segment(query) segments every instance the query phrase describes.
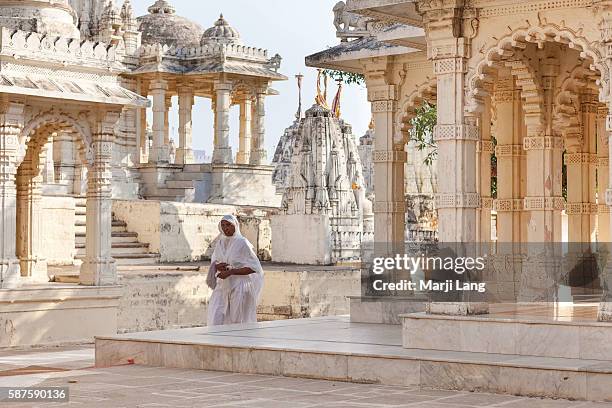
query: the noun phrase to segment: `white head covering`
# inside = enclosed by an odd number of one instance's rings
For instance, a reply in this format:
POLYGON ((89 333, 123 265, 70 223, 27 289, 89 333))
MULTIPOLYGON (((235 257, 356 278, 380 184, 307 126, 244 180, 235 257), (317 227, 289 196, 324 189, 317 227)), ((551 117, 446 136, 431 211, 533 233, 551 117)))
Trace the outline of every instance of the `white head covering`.
POLYGON ((249 286, 248 290, 252 290, 256 299, 259 298, 263 285, 263 269, 251 243, 241 234, 238 219, 232 215, 225 215, 219 223, 218 228, 221 234, 218 240, 211 258, 211 264, 226 263, 232 268, 242 268, 247 267, 256 272, 252 274, 243 276, 231 276, 225 280, 216 280, 215 284, 208 283, 213 289, 217 284, 221 284, 227 288, 228 286, 232 288, 240 284, 246 284, 249 286), (226 221, 232 223, 236 230, 232 236, 226 236, 221 227, 221 221, 226 221))

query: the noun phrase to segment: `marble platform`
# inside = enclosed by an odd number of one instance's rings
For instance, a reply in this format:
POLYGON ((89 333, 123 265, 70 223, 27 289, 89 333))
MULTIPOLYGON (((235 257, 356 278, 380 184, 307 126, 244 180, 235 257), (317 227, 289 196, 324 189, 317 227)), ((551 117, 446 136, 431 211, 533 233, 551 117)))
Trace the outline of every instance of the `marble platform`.
POLYGON ((459 316, 434 315, 422 313, 405 314, 400 316, 402 320, 403 346, 408 349, 417 349, 465 352, 490 353, 509 355, 612 361, 612 324, 597 321, 597 304, 583 304, 579 305, 558 306, 532 305, 519 306, 513 305, 492 305, 490 313, 485 315, 459 316))
POLYGON ((96 335, 107 335, 117 332, 117 313, 122 292, 119 286, 93 287, 66 284, 49 283, 45 284, 25 284, 19 288, 7 289, 0 289, 0 348, 33 346, 88 342, 96 335))
POLYGON ((351 323, 349 318, 343 316, 268 322, 252 324, 184 329, 96 337, 96 367, 106 367, 129 364, 175 368, 211 370, 392 385, 417 386, 453 390, 462 390, 595 401, 612 400, 612 362, 596 359, 547 357, 539 357, 511 354, 421 349, 407 349, 402 346, 402 328, 395 325, 351 323))

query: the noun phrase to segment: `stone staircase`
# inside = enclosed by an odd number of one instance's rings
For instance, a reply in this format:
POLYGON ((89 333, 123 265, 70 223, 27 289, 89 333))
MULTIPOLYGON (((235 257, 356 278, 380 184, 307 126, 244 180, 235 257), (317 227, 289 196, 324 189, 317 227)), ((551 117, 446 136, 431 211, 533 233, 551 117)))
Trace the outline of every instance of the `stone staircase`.
MULTIPOLYGON (((127 230, 127 224, 113 216, 112 227, 112 256, 116 261, 118 266, 147 265, 158 264, 160 256, 149 252, 149 245, 138 242, 138 234, 127 230)), ((85 198, 76 198, 75 226, 75 244, 76 254, 75 259, 77 263, 81 263, 85 256, 86 228, 86 202, 85 198)))
POLYGON ((143 192, 143 199, 152 200, 191 203, 197 202, 196 191, 196 184, 204 182, 206 177, 211 173, 211 164, 185 164, 182 170, 174 173, 162 184, 143 192))

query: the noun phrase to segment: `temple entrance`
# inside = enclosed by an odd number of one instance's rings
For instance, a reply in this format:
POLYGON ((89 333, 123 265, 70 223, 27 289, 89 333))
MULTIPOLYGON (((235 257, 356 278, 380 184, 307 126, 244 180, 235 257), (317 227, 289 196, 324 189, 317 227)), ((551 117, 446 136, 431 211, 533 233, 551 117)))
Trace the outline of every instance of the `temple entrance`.
MULTIPOLYGON (((32 131, 31 135, 25 135, 27 141, 24 159, 18 167, 16 176, 17 206, 16 222, 17 226, 16 243, 16 254, 20 261, 21 276, 36 282, 48 282, 47 261, 44 249, 45 223, 43 205, 43 193, 67 197, 76 197, 86 193, 86 175, 84 171, 88 166, 85 156, 86 147, 85 138, 77 129, 68 124, 53 121, 44 124, 32 131), (58 158, 57 169, 54 163, 54 158, 58 158), (54 153, 64 153, 65 158, 54 153)), ((61 240, 61 235, 55 238, 61 240)))
MULTIPOLYGON (((111 255, 112 218, 111 213, 111 157, 115 138, 114 133, 121 112, 119 108, 100 109, 94 112, 73 111, 37 110, 36 106, 29 106, 30 110, 38 113, 28 115, 29 119, 24 121, 24 106, 14 102, 10 105, 14 110, 14 125, 4 129, 15 133, 15 147, 9 157, 14 165, 13 173, 8 172, 3 185, 5 216, 3 226, 5 230, 3 236, 11 239, 3 241, 2 249, 12 260, 5 276, 8 284, 18 284, 17 277, 26 278, 22 282, 48 282, 46 254, 54 240, 43 239, 51 233, 61 234, 61 231, 42 230, 58 221, 45 218, 43 207, 44 187, 62 187, 64 200, 73 199, 86 192, 86 220, 85 257, 81 266, 79 281, 84 285, 111 285, 116 283, 116 267, 111 255), (55 180, 56 172, 62 179, 62 166, 67 163, 60 160, 58 168, 49 164, 48 159, 54 144, 53 139, 64 134, 70 134, 69 142, 76 161, 70 163, 72 175, 70 182, 62 183, 43 183, 55 180), (83 186, 85 168, 87 173, 87 184, 83 186), (21 120, 24 125, 15 127, 21 120)), ((69 220, 74 225, 75 212, 69 220)), ((74 243, 74 231, 71 237, 74 243)))

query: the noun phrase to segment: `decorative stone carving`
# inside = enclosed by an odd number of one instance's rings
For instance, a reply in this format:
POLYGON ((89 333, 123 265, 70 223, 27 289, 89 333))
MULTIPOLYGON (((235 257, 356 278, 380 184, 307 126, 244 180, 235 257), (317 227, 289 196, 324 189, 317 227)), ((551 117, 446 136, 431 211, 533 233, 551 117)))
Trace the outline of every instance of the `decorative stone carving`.
MULTIPOLYGON (((306 117, 301 120, 295 141, 289 176, 289 181, 283 196, 282 209, 285 215, 306 220, 311 216, 323 216, 329 220, 329 246, 327 250, 331 262, 359 260, 362 241, 371 239, 372 230, 364 230, 364 219, 372 219, 372 205, 366 197, 366 188, 362 173, 362 165, 350 125, 337 118, 327 109, 319 105, 315 105, 306 112, 306 117)), ((303 247, 304 252, 311 249, 303 247)))
POLYGON ((369 23, 374 21, 370 18, 361 16, 357 14, 346 11, 346 4, 344 1, 340 1, 333 7, 334 19, 334 25, 337 32, 337 36, 345 41, 349 38, 360 38, 368 35, 369 23))

